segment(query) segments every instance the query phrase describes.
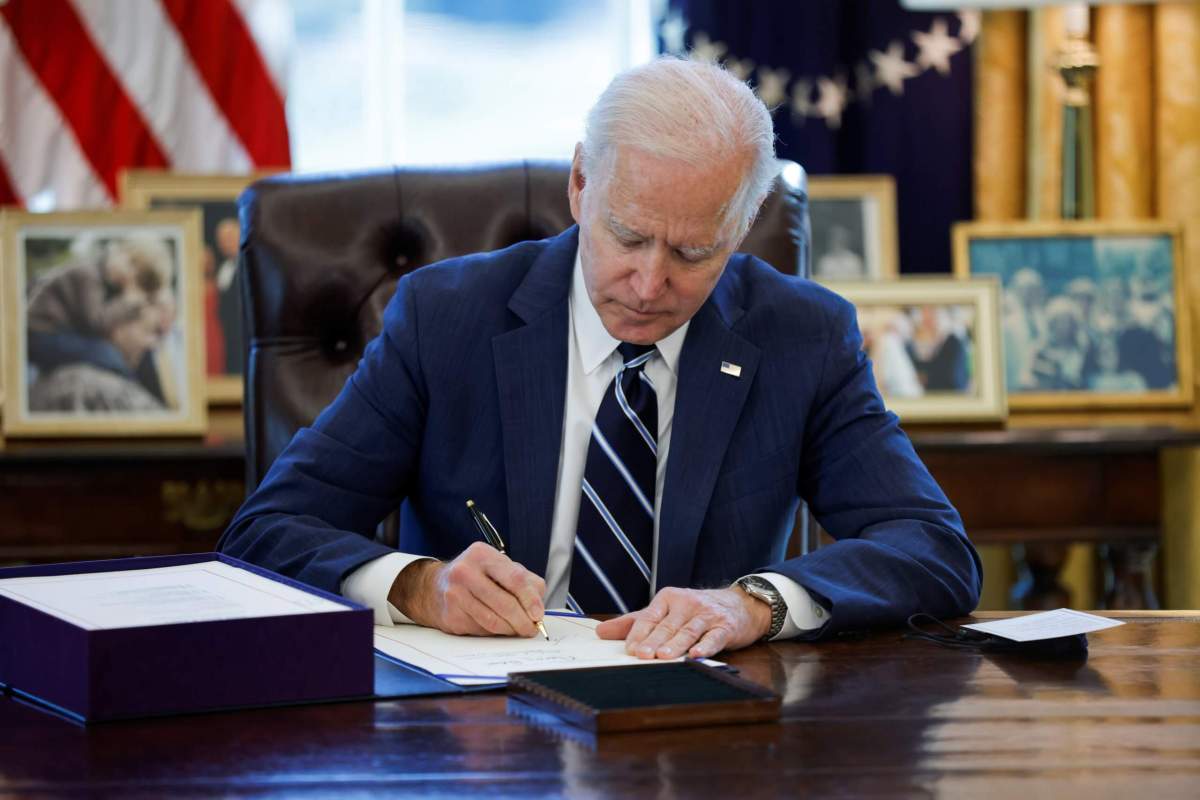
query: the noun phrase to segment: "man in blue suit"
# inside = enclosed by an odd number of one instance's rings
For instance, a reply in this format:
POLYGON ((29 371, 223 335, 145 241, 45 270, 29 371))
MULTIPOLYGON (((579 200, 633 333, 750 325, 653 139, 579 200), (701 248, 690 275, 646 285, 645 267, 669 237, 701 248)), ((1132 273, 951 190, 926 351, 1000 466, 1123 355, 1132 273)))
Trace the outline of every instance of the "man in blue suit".
POLYGON ((384 315, 383 329, 334 403, 294 438, 222 537, 222 550, 372 606, 379 624, 415 622, 462 634, 532 635, 545 607, 569 606, 587 613, 620 613, 597 630, 641 657, 706 656, 767 638, 822 637, 847 629, 898 623, 917 611, 948 617, 972 611, 978 599, 981 567, 958 516, 920 461, 876 390, 850 304, 813 283, 784 275, 751 256, 734 254, 776 175, 770 114, 747 87, 715 65, 663 58, 616 77, 589 116, 585 141, 576 147, 568 190, 575 226, 554 238, 431 265, 403 277, 384 315), (801 496, 836 542, 799 558, 785 560, 786 542, 801 496), (463 503, 470 497, 489 513, 507 541, 507 555, 482 544, 463 503), (402 503, 400 553, 369 538, 379 520, 402 503))

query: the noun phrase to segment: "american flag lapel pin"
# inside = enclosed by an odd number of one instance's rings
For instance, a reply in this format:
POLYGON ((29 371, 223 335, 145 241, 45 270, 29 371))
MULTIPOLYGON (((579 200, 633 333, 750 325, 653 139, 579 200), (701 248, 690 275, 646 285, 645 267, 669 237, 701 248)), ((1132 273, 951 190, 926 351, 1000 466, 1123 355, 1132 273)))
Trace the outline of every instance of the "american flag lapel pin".
POLYGON ((720 369, 722 373, 729 375, 736 378, 740 378, 742 368, 740 365, 725 361, 722 361, 720 369))

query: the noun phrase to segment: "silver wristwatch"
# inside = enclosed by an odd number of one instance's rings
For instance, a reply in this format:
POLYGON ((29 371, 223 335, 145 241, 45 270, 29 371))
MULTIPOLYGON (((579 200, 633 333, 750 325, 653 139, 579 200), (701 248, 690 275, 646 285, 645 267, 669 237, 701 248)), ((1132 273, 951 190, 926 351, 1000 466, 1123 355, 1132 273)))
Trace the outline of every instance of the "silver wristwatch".
POLYGON ((772 639, 782 630, 787 614, 787 606, 780 593, 768 580, 755 575, 750 575, 737 580, 735 584, 749 595, 768 604, 771 611, 771 623, 768 631, 763 638, 763 642, 772 639))

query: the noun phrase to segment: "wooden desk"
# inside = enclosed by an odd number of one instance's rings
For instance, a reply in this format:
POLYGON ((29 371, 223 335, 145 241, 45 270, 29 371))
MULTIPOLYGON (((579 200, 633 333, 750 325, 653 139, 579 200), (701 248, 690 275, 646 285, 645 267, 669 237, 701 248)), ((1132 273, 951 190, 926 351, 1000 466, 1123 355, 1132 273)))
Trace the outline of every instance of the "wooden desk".
POLYGON ((87 730, 0 697, 0 795, 87 793, 123 796, 296 793, 538 796, 765 797, 803 794, 861 796, 946 794, 961 797, 1193 797, 1200 782, 1200 612, 1137 612, 1117 615, 1131 624, 1093 634, 1087 663, 1063 664, 984 656, 901 639, 897 631, 817 645, 790 643, 759 646, 729 657, 749 679, 774 687, 786 697, 782 723, 612 735, 593 740, 531 725, 508 715, 503 694, 259 710, 100 725, 87 730))

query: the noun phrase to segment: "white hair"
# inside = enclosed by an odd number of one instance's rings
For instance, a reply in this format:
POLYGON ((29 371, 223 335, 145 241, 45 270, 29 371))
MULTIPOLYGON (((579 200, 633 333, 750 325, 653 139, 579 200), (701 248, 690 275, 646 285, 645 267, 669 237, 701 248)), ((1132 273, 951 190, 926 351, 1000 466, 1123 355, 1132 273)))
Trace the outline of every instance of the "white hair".
POLYGON ((123 251, 129 259, 134 272, 135 283, 150 294, 171 283, 173 268, 172 252, 166 241, 160 236, 140 233, 135 233, 124 237, 112 239, 108 244, 109 252, 123 251))
POLYGON ((770 112, 747 85, 716 64, 665 55, 621 73, 614 78, 589 112, 581 154, 584 176, 602 176, 609 167, 616 146, 622 145, 699 167, 721 162, 749 160, 738 189, 724 208, 723 226, 732 226, 738 240, 744 236, 772 186, 779 169, 774 150, 774 135, 770 112))

